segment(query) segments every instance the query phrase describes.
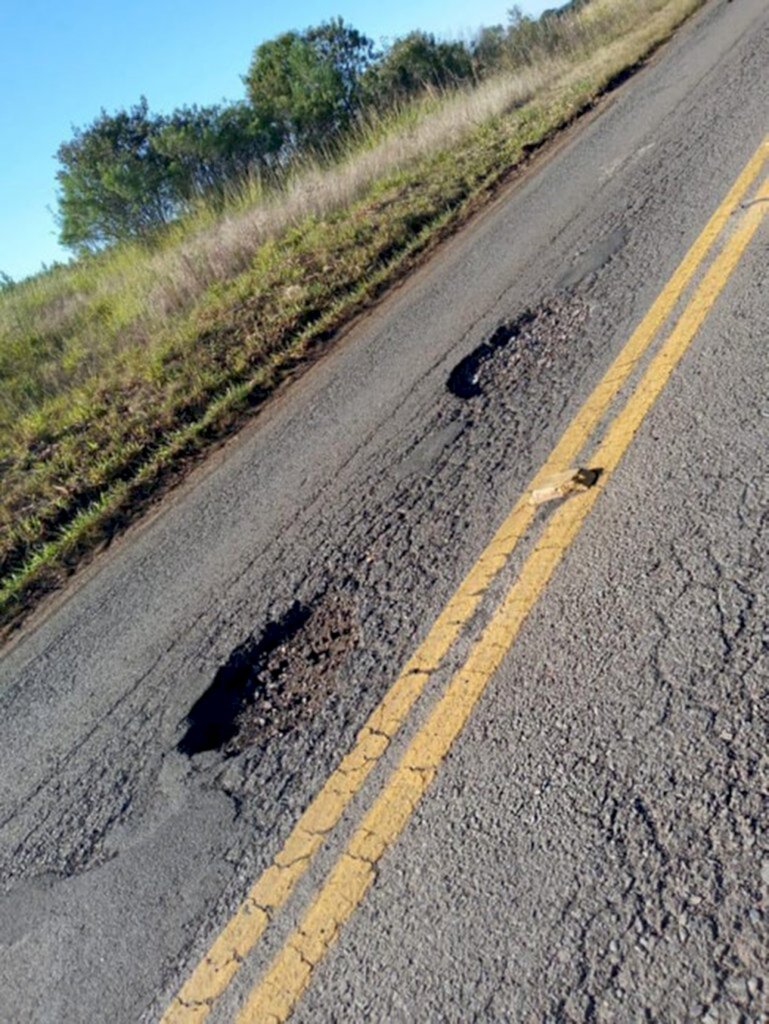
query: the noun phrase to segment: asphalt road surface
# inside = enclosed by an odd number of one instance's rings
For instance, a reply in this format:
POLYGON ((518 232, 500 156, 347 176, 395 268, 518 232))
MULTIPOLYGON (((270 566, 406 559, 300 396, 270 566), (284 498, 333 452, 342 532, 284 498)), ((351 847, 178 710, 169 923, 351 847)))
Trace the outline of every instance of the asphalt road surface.
POLYGON ((709 3, 657 57, 426 266, 373 310, 145 523, 100 559, 0 661, 0 1020, 11 1022, 203 1021, 330 1021, 753 1022, 769 1020, 769 843, 766 830, 769 651, 769 147, 769 10, 764 0, 709 3), (534 508, 526 494, 553 470, 581 464, 604 471, 589 489, 534 508))

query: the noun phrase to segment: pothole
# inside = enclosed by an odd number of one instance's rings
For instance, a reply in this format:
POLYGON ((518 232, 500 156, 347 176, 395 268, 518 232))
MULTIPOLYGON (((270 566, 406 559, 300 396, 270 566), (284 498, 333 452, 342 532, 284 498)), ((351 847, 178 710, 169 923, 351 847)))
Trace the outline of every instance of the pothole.
POLYGON ((481 368, 500 350, 506 347, 519 336, 522 330, 534 320, 535 314, 529 311, 513 321, 500 325, 489 340, 480 345, 458 363, 450 373, 447 382, 447 388, 456 398, 469 399, 480 396, 483 392, 479 379, 481 368))
POLYGON ((468 400, 482 396, 494 382, 499 383, 499 371, 503 368, 515 377, 514 383, 525 384, 538 368, 553 363, 559 348, 569 343, 587 320, 588 306, 581 298, 572 295, 565 299, 557 298, 534 309, 530 309, 514 319, 501 324, 490 338, 462 359, 449 374, 446 384, 448 390, 459 399, 468 400))
POLYGON ((211 685, 192 707, 186 719, 187 728, 178 745, 179 751, 189 756, 215 750, 233 756, 291 731, 316 714, 334 692, 339 671, 357 641, 358 633, 353 600, 349 592, 331 592, 306 605, 296 601, 284 615, 268 624, 258 638, 252 637, 233 651, 226 663, 220 667, 211 685))

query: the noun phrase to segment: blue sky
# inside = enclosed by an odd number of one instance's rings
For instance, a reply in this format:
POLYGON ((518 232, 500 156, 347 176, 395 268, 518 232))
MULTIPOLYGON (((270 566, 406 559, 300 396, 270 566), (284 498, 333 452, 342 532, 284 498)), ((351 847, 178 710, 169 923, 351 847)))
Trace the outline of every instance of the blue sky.
MULTIPOLYGON (((175 0, 134 0, 115 3, 108 0, 9 0, 0 7, 0 138, 3 142, 0 164, 0 270, 18 279, 67 254, 56 244, 55 210, 55 153, 60 143, 70 137, 72 125, 85 126, 104 108, 110 111, 133 104, 144 93, 152 109, 164 112, 184 103, 207 103, 243 97, 240 75, 246 71, 255 45, 289 28, 301 28, 339 15, 379 42, 418 27, 449 38, 469 34, 481 25, 505 22, 510 0, 391 0, 386 4, 365 4, 357 0, 221 0, 175 0)), ((530 15, 556 5, 554 0, 529 0, 519 5, 530 15)))

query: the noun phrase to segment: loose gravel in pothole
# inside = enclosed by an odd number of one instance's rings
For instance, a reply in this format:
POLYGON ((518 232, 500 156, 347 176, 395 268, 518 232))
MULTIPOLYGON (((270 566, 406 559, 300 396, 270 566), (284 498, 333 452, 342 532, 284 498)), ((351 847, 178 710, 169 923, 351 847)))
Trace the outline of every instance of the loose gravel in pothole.
POLYGON ((508 385, 524 385, 537 368, 548 365, 555 358, 556 348, 569 344, 578 329, 584 326, 588 315, 588 305, 577 295, 554 299, 501 324, 487 341, 478 346, 453 368, 446 381, 446 387, 452 395, 463 400, 474 399, 488 394, 500 372, 508 385))
POLYGON ((180 751, 190 756, 206 751, 219 750, 229 757, 256 746, 262 746, 274 736, 286 734, 316 713, 333 692, 338 672, 357 640, 358 632, 353 600, 349 593, 328 592, 309 605, 296 603, 279 619, 268 624, 257 639, 252 637, 234 651, 217 673, 211 685, 195 704, 187 717, 187 729, 178 746, 180 751))

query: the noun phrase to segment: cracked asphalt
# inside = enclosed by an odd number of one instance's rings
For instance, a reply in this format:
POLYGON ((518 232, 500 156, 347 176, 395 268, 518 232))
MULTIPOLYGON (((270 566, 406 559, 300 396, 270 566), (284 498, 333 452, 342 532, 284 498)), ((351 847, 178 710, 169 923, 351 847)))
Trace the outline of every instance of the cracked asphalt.
MULTIPOLYGON (((155 1020, 281 844, 580 406, 648 308, 769 128, 769 15, 764 0, 714 0, 658 56, 409 281, 373 310, 145 523, 116 545, 0 660, 0 1018, 15 1024, 155 1020), (197 745, 189 740, 195 710, 213 692, 224 727, 197 745)), ((767 835, 769 684, 769 373, 767 366, 769 227, 766 220, 524 627, 401 837, 377 866, 376 882, 320 966, 294 1015, 297 1021, 763 1022, 769 1020, 769 842, 767 835)), ((527 550, 525 542, 495 582, 342 822, 208 1019, 230 1020, 296 923, 370 801, 513 578, 527 550)))
POLYGON ((767 1020, 769 864, 766 830, 769 645, 769 413, 767 402, 766 326, 744 316, 744 304, 766 301, 766 243, 747 258, 742 274, 650 415, 601 503, 570 551, 568 570, 558 575, 526 626, 401 842, 383 861, 376 885, 322 966, 295 1016, 297 1020, 686 1021, 746 1022, 767 1020))

